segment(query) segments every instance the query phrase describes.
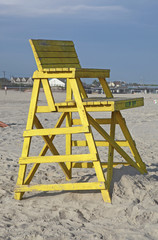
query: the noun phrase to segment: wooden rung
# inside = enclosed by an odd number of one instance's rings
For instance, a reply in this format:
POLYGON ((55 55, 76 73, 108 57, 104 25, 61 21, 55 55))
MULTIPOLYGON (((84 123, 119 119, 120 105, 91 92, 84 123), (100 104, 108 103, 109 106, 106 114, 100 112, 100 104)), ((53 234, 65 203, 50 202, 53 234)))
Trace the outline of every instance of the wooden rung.
MULTIPOLYGON (((93 119, 99 124, 111 124, 111 118, 103 119, 105 118, 101 119, 103 118, 99 118, 97 119, 93 119)), ((72 119, 72 125, 81 125, 81 120, 79 119, 72 119)), ((117 120, 115 124, 119 124, 117 122, 117 120)))
MULTIPOLYGON (((79 162, 81 163, 76 162, 78 163, 72 163, 72 168, 93 168, 93 162, 79 162)), ((124 162, 114 162, 113 165, 113 167, 115 167, 119 165, 129 166, 131 164, 124 162)), ((108 167, 108 163, 105 163, 101 162, 102 168, 107 168, 108 167)))
POLYGON ((26 137, 37 136, 41 136, 58 135, 67 134, 84 133, 89 132, 89 128, 88 126, 78 127, 60 128, 56 128, 42 129, 33 129, 24 131, 24 132, 23 136, 26 137))
POLYGON ((68 191, 77 190, 101 190, 105 189, 105 183, 103 182, 91 182, 85 183, 80 182, 82 183, 76 183, 58 184, 40 185, 35 185, 31 186, 27 185, 18 185, 16 186, 15 191, 16 193, 20 192, 24 192, 29 191, 29 192, 34 191, 55 191, 70 190, 68 191))
POLYGON ((39 113, 43 113, 52 112, 52 111, 49 106, 37 106, 37 108, 36 112, 39 113))
MULTIPOLYGON (((88 146, 87 141, 83 140, 73 140, 72 143, 72 147, 78 146, 79 147, 88 146)), ((100 140, 101 141, 95 141, 96 146, 99 147, 106 147, 104 146, 108 147, 109 146, 109 142, 100 140)), ((128 141, 124 140, 120 141, 116 141, 116 143, 120 146, 125 147, 129 147, 129 145, 128 141)))
POLYGON ((41 156, 25 157, 21 157, 19 160, 19 164, 23 164, 36 163, 47 163, 58 162, 56 163, 65 162, 77 162, 82 161, 80 162, 87 161, 97 161, 97 154, 78 154, 80 155, 75 154, 77 155, 62 155, 46 156, 41 156))

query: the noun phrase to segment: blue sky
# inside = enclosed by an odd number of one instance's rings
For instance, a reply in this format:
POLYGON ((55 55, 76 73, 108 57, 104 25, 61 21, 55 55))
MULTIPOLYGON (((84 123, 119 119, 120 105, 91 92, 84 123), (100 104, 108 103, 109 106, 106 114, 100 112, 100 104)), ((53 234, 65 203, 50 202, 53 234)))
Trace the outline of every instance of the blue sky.
POLYGON ((0 0, 0 77, 3 77, 5 71, 6 77, 14 76, 27 77, 31 76, 36 69, 35 63, 31 48, 28 39, 46 39, 69 40, 73 40, 81 63, 83 67, 111 69, 111 76, 109 80, 113 81, 120 80, 128 82, 147 83, 158 84, 158 0, 65 0, 0 0))

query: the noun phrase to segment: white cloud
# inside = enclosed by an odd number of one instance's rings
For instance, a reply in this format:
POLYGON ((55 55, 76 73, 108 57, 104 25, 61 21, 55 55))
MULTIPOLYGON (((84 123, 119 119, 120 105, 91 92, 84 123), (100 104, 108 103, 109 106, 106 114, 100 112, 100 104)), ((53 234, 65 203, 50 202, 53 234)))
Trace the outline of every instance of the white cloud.
MULTIPOLYGON (((55 14, 72 15, 87 13, 88 14, 92 14, 90 13, 96 14, 100 13, 104 14, 121 12, 122 13, 127 12, 127 10, 120 6, 96 6, 80 5, 77 5, 73 6, 61 6, 54 8, 36 9, 35 12, 38 15, 55 14)), ((82 16, 83 18, 83 15, 82 16)))
POLYGON ((125 7, 117 5, 99 5, 99 2, 93 1, 86 1, 79 0, 81 1, 67 0, 60 0, 56 1, 52 0, 44 0, 46 1, 36 0, 25 1, 23 0, 0 0, 0 15, 14 16, 35 17, 43 16, 48 15, 70 15, 78 17, 89 17, 93 16, 94 18, 97 17, 102 16, 106 17, 114 15, 116 18, 117 14, 126 14, 128 11, 125 7))
POLYGON ((20 3, 20 0, 0 0, 0 5, 8 6, 11 5, 11 6, 16 5, 20 3))

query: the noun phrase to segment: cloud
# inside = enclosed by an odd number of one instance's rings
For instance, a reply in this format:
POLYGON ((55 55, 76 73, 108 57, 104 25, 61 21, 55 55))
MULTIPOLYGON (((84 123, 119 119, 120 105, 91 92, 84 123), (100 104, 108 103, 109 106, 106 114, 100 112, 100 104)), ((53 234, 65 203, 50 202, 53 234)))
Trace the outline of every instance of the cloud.
POLYGON ((56 1, 52 0, 47 0, 43 1, 39 0, 26 1, 22 0, 0 0, 0 15, 6 16, 31 17, 38 17, 52 15, 72 16, 85 18, 89 17, 93 17, 93 18, 102 16, 103 17, 107 18, 108 17, 126 14, 128 11, 128 9, 122 6, 118 5, 99 5, 99 3, 95 1, 87 1, 61 0, 56 1))

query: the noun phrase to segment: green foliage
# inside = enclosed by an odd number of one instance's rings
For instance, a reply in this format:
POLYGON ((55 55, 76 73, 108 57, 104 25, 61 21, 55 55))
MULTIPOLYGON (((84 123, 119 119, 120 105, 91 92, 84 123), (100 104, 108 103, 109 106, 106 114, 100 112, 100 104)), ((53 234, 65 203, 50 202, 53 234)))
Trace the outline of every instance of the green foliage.
POLYGON ((100 85, 100 82, 97 80, 95 80, 91 83, 97 87, 101 86, 100 85))

